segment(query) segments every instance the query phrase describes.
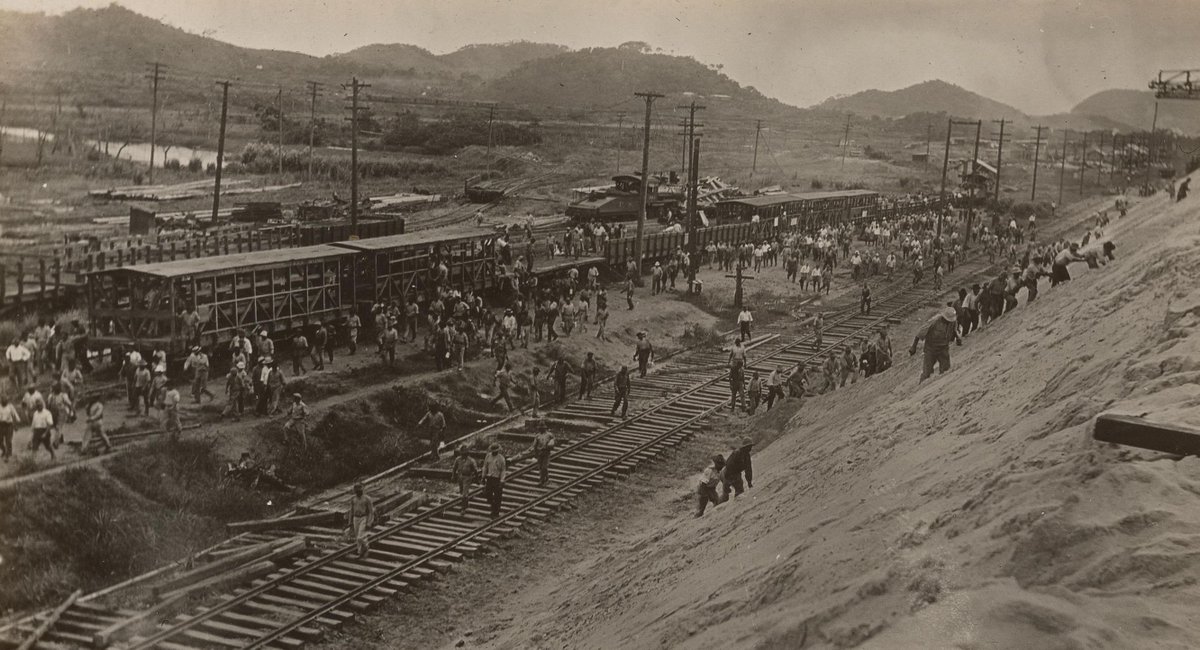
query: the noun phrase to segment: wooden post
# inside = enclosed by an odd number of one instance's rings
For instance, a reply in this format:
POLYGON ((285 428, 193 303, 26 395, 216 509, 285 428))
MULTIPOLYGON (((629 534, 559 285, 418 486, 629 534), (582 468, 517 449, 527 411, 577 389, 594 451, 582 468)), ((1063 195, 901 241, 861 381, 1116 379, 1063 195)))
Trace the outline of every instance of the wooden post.
POLYGON ((20 304, 23 297, 24 283, 24 265, 23 260, 19 259, 18 258, 16 276, 17 281, 16 304, 20 304))
POLYGON ((39 299, 44 301, 47 297, 47 272, 45 258, 39 258, 39 280, 40 294, 39 299))
POLYGON ((6 267, 2 264, 0 264, 0 307, 5 305, 7 293, 6 274, 6 267))
POLYGON ((53 270, 54 282, 54 290, 56 296, 62 295, 62 289, 61 285, 62 275, 62 264, 60 260, 56 258, 54 262, 53 270))

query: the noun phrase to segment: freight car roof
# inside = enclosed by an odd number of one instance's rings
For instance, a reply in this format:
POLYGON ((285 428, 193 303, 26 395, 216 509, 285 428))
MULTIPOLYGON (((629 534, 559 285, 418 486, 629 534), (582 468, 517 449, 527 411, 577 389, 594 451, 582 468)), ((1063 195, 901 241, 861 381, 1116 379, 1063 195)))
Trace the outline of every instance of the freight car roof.
POLYGON ((870 190, 844 190, 840 191, 824 191, 801 193, 793 193, 731 198, 722 202, 743 204, 758 207, 769 206, 801 200, 818 200, 822 199, 872 195, 878 194, 870 190))
POLYGON ((330 245, 346 249, 369 252, 392 249, 400 249, 416 246, 426 245, 438 242, 482 238, 493 236, 496 232, 488 228, 470 227, 453 227, 433 229, 409 233, 357 240, 335 242, 330 245))
POLYGON ((107 269, 99 273, 122 271, 167 277, 175 277, 223 271, 228 271, 244 268, 249 269, 293 261, 318 260, 347 254, 347 250, 333 245, 324 244, 311 246, 231 254, 107 269))

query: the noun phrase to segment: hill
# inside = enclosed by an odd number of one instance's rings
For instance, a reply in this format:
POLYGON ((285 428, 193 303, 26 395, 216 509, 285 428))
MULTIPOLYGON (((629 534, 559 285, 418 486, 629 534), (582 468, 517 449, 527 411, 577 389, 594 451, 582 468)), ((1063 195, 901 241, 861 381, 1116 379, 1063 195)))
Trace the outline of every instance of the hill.
POLYGON ((364 72, 370 71, 385 72, 407 71, 425 76, 451 75, 454 71, 453 67, 431 52, 416 45, 397 43, 395 44, 373 44, 357 48, 348 52, 329 56, 327 60, 357 66, 364 72))
POLYGON ((899 118, 912 113, 921 112, 935 113, 944 112, 956 117, 978 119, 991 119, 1028 120, 1027 116, 1016 108, 940 80, 932 80, 894 91, 869 90, 842 97, 830 98, 812 108, 890 118, 899 118))
POLYGON ((503 76, 526 62, 551 57, 569 51, 567 47, 554 44, 519 41, 510 43, 496 44, 480 44, 468 45, 448 54, 440 55, 439 59, 459 72, 473 75, 486 79, 491 79, 503 76))
POLYGON ((649 52, 637 47, 622 46, 615 48, 591 48, 561 53, 555 56, 528 61, 486 86, 488 96, 501 101, 537 105, 551 105, 589 108, 608 106, 637 92, 650 90, 670 96, 678 96, 690 93, 707 97, 720 96, 747 108, 751 106, 769 111, 796 110, 775 100, 769 99, 752 87, 744 87, 714 67, 706 66, 693 58, 649 52))
POLYGON ((1183 133, 1194 135, 1200 134, 1200 102, 1183 100, 1157 100, 1150 90, 1110 89, 1092 95, 1082 101, 1071 110, 1072 115, 1100 117, 1135 127, 1142 130, 1149 130, 1154 118, 1155 102, 1159 104, 1158 128, 1178 130, 1183 133))

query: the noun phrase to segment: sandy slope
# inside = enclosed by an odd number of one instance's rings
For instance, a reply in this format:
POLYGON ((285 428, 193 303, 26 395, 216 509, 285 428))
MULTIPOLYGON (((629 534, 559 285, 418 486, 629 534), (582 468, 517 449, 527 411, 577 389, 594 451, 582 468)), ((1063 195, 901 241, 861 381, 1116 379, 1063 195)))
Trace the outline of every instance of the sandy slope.
POLYGON ((1096 271, 1075 264, 1076 280, 1021 308, 953 350, 955 368, 949 375, 918 386, 916 359, 833 400, 813 399, 793 417, 789 432, 757 455, 759 477, 748 497, 718 508, 700 521, 681 515, 635 537, 626 549, 603 551, 575 566, 556 583, 521 596, 508 629, 485 644, 494 647, 676 647, 1067 648, 1200 647, 1200 506, 1200 459, 1178 459, 1093 442, 1091 422, 1103 410, 1125 411, 1200 426, 1200 291, 1192 292, 1200 275, 1200 203, 1170 204, 1161 196, 1143 202, 1108 230, 1118 243, 1118 263, 1096 271))

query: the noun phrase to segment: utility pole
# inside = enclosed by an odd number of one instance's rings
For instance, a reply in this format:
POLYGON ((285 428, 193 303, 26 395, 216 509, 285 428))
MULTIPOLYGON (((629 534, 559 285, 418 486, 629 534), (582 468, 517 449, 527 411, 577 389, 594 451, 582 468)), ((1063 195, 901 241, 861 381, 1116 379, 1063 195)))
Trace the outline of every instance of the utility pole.
POLYGON ((220 205, 221 180, 226 129, 228 101, 229 81, 216 82, 223 87, 222 103, 220 124, 218 144, 213 202, 212 219, 214 224, 216 223, 220 205))
POLYGON ((1 87, 0 90, 0 160, 2 160, 3 151, 4 129, 5 120, 7 105, 7 96, 1 87))
POLYGON ((307 84, 310 88, 311 96, 310 121, 310 133, 308 153, 308 158, 307 181, 312 182, 313 158, 315 135, 315 106, 319 88, 322 84, 315 81, 308 81, 307 84))
MULTIPOLYGON (((966 233, 963 241, 970 241, 972 231, 974 212, 975 184, 972 184, 970 191, 970 199, 967 209, 966 233)), ((976 127, 976 135, 972 161, 970 167, 971 172, 974 176, 978 161, 978 155, 981 133, 982 120, 978 120, 973 123, 976 127)), ((971 125, 971 122, 966 123, 971 125)))
POLYGON ((951 118, 948 123, 945 147, 945 154, 941 179, 941 186, 939 198, 939 208, 937 226, 937 237, 940 242, 943 226, 943 218, 946 208, 946 183, 948 171, 949 153, 951 138, 951 133, 955 122, 951 118))
POLYGON ((847 118, 843 141, 843 152, 841 162, 841 169, 844 169, 845 160, 848 151, 849 143, 850 123, 851 117, 848 113, 847 118))
POLYGON ((1109 184, 1112 185, 1115 176, 1117 157, 1116 150, 1117 152, 1117 145, 1118 133, 1114 131, 1111 144, 1110 165, 1109 184))
POLYGON ((154 183, 157 114, 158 106, 158 88, 161 75, 161 71, 162 65, 157 61, 153 63, 152 82, 152 116, 151 129, 150 156, 148 180, 150 184, 154 183))
MULTIPOLYGON (((357 165, 358 153, 358 114, 360 109, 358 105, 359 91, 371 85, 360 83, 356 77, 352 77, 352 82, 350 86, 352 92, 351 117, 347 118, 351 123, 351 133, 352 137, 351 158, 352 175, 351 180, 351 239, 358 239, 358 233, 357 229, 359 204, 358 197, 358 169, 357 165)), ((489 172, 490 170, 490 120, 489 122, 489 172)))
POLYGON ((283 136, 284 126, 283 101, 282 84, 278 86, 277 102, 278 130, 278 149, 277 153, 278 163, 278 175, 282 180, 283 174, 283 136))
POLYGON ((686 179, 690 179, 691 175, 689 167, 689 162, 692 157, 690 152, 695 138, 695 130, 696 126, 695 119, 695 114, 697 110, 705 110, 706 106, 698 106, 694 100, 687 106, 677 106, 676 109, 685 109, 689 110, 689 116, 685 125, 687 129, 684 135, 686 136, 683 149, 683 163, 681 166, 681 174, 686 179))
POLYGON ((1080 150, 1081 154, 1080 159, 1080 173, 1079 196, 1083 197, 1086 168, 1087 148, 1087 142, 1088 132, 1084 131, 1080 150))
POLYGON ((618 112, 618 128, 616 152, 616 173, 620 174, 620 158, 622 146, 623 122, 625 115, 625 111, 618 112))
POLYGON ((493 144, 493 126, 495 109, 494 105, 489 107, 488 128, 488 138, 487 161, 487 168, 488 176, 490 179, 493 144))
POLYGON ((995 182, 994 200, 998 203, 1000 192, 1001 169, 1002 163, 1002 155, 1004 139, 1004 129, 1006 120, 1002 118, 999 122, 1000 126, 999 141, 998 147, 997 170, 995 182))
POLYGON ((635 251, 634 255, 639 279, 642 272, 645 222, 647 214, 649 191, 649 158, 650 142, 651 112, 654 99, 664 97, 664 95, 652 92, 634 92, 635 96, 643 98, 646 105, 644 127, 644 137, 642 161, 641 196, 636 230, 635 251))
POLYGON ((925 166, 928 167, 929 165, 930 148, 932 124, 930 120, 927 124, 927 135, 925 157, 925 166))
POLYGON ((762 120, 756 120, 755 140, 752 166, 751 179, 756 171, 757 158, 760 133, 762 129, 762 120))
MULTIPOLYGON (((696 136, 692 143, 691 150, 691 159, 689 168, 690 176, 688 183, 687 206, 686 205, 687 215, 686 228, 688 249, 690 253, 695 253, 695 225, 697 217, 699 168, 700 148, 700 136, 696 136)), ((684 271, 690 273, 690 268, 684 271)))
POLYGON ((1065 170, 1067 151, 1067 144, 1069 139, 1070 131, 1066 130, 1064 134, 1061 165, 1060 170, 1060 181, 1059 186, 1058 201, 1057 206, 1062 207, 1065 174, 1065 170))
POLYGON ((1097 176, 1096 185, 1099 186, 1102 182, 1101 177, 1103 173, 1103 151, 1105 135, 1105 131, 1100 131, 1100 142, 1098 146, 1099 160, 1097 164, 1097 176))
POLYGON ((1149 135, 1147 151, 1146 168, 1144 176, 1144 182, 1149 184, 1151 166, 1155 155, 1155 149, 1156 129, 1158 110, 1158 103, 1156 100, 1154 111, 1151 131, 1149 135))
POLYGON ((1034 167, 1033 172, 1031 196, 1031 202, 1036 200, 1037 181, 1040 147, 1043 131, 1045 127, 1039 125, 1036 127, 1037 133, 1035 144, 1034 167))

